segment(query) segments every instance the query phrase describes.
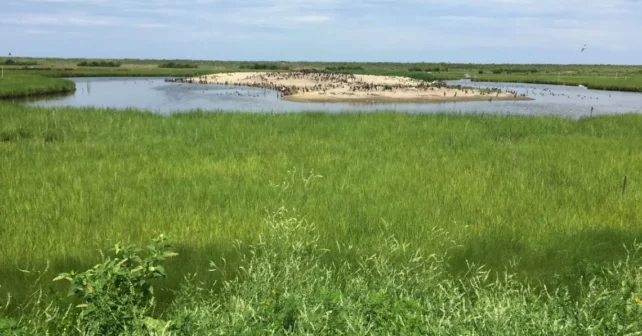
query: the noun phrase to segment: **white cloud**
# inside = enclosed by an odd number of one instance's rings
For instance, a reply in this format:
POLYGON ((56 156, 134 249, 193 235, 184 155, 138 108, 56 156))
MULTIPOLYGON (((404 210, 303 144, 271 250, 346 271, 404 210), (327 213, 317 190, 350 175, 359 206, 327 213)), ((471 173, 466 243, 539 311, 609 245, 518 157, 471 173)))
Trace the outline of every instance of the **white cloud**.
POLYGON ((164 28, 168 26, 166 24, 152 23, 137 23, 139 24, 134 24, 135 27, 146 29, 153 29, 164 28))
POLYGON ((295 54, 317 56, 341 54, 330 48, 368 57, 371 51, 402 57, 420 57, 425 53, 451 53, 455 50, 469 50, 466 57, 474 59, 478 50, 485 50, 502 58, 506 51, 522 50, 540 51, 543 58, 551 56, 552 51, 561 52, 574 50, 585 43, 591 45, 591 50, 616 59, 624 55, 635 60, 642 47, 636 43, 642 31, 642 1, 620 0, 417 0, 105 0, 8 0, 10 5, 0 12, 0 29, 7 29, 14 25, 27 25, 32 32, 23 31, 35 41, 39 34, 34 31, 45 31, 51 26, 63 31, 69 27, 98 27, 91 31, 96 40, 109 38, 110 43, 125 45, 134 41, 164 41, 155 49, 150 47, 149 52, 163 52, 172 43, 183 49, 198 48, 219 53, 215 47, 207 45, 189 46, 197 41, 225 41, 244 40, 244 45, 230 44, 224 51, 249 56, 267 55, 295 54), (275 40, 279 47, 273 48, 275 40))
POLYGON ((291 20, 297 22, 316 23, 321 22, 325 22, 330 20, 331 19, 327 16, 321 15, 301 15, 303 16, 292 17, 291 20))
POLYGON ((117 19, 104 17, 76 15, 71 14, 67 15, 55 15, 33 14, 22 14, 24 15, 19 15, 0 17, 0 23, 15 25, 36 25, 40 26, 47 25, 69 25, 92 26, 105 26, 117 24, 117 19))
POLYGON ((48 30, 32 29, 28 29, 23 31, 27 34, 34 35, 48 35, 53 34, 53 32, 48 30))

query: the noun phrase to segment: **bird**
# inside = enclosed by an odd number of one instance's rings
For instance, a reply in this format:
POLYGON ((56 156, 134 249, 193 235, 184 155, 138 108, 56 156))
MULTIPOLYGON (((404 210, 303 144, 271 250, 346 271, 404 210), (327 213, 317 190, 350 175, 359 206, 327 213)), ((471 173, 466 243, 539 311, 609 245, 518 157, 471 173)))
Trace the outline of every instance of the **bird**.
POLYGON ((581 49, 581 53, 582 52, 587 49, 587 44, 584 44, 583 48, 581 49))

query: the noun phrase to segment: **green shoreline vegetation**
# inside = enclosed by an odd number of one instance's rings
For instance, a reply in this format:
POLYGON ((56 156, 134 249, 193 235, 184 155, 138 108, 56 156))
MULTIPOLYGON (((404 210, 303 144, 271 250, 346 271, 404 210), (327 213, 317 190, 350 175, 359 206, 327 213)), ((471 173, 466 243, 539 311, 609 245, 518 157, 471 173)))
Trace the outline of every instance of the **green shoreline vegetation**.
POLYGON ((618 65, 561 65, 539 64, 467 64, 445 63, 371 63, 345 62, 341 63, 317 62, 261 62, 162 60, 144 60, 130 59, 112 60, 90 59, 14 58, 8 59, 0 59, 0 63, 13 62, 14 66, 5 66, 5 75, 12 73, 32 75, 29 81, 15 84, 0 83, 0 98, 14 98, 45 94, 46 92, 57 93, 74 91, 67 88, 61 91, 62 81, 45 80, 49 78, 109 76, 161 77, 183 77, 196 76, 220 72, 241 71, 294 71, 308 69, 359 74, 404 76, 428 81, 461 79, 467 76, 473 81, 518 82, 543 84, 580 85, 595 89, 618 91, 642 92, 642 66, 618 65), (79 64, 94 65, 89 67, 78 67, 79 64), (15 64, 35 65, 33 66, 16 66, 15 64), (111 67, 117 63, 120 67, 111 67))
POLYGON ((90 62, 85 61, 78 63, 77 66, 82 67, 118 67, 122 66, 120 62, 108 61, 94 61, 90 62))
POLYGON ((57 78, 53 78, 25 72, 11 71, 4 71, 3 79, 0 79, 0 99, 9 99, 39 96, 73 92, 75 89, 75 83, 69 80, 57 78))
POLYGON ((556 117, 421 115, 381 113, 331 115, 322 113, 285 114, 197 113, 163 116, 135 111, 32 107, 0 102, 0 180, 3 192, 0 201, 0 316, 0 333, 37 334, 47 329, 61 335, 77 326, 119 329, 104 316, 79 315, 83 306, 66 311, 68 303, 83 304, 65 297, 68 284, 52 281, 59 273, 92 268, 105 250, 116 243, 146 245, 150 237, 166 232, 179 256, 163 263, 169 277, 155 285, 156 309, 152 311, 122 303, 137 316, 128 327, 146 329, 154 320, 178 335, 205 334, 214 330, 229 334, 291 331, 301 333, 420 333, 473 334, 502 333, 585 334, 590 327, 602 334, 640 331, 640 267, 633 243, 642 239, 641 220, 642 115, 623 115, 572 120, 556 117))

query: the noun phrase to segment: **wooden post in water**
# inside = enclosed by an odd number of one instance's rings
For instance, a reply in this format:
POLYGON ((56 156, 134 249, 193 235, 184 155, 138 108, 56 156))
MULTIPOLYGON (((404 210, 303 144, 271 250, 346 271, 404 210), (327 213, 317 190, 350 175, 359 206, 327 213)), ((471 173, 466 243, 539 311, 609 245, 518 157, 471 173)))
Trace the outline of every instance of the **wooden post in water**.
POLYGON ((627 176, 625 176, 624 179, 622 193, 624 195, 626 191, 627 183, 627 176))

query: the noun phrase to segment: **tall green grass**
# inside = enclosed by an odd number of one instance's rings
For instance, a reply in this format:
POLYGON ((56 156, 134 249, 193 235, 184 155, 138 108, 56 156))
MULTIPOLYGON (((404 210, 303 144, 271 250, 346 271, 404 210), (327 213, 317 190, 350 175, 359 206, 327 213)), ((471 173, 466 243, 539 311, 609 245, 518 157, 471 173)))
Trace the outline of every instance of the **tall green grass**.
POLYGON ((15 98, 34 96, 46 94, 72 92, 75 88, 75 84, 71 81, 63 79, 53 78, 49 78, 34 74, 12 71, 5 71, 3 79, 0 79, 0 99, 15 98))
POLYGON ((490 75, 492 74, 477 75, 474 80, 479 81, 508 82, 515 82, 541 84, 578 85, 583 85, 589 88, 593 89, 615 91, 619 91, 642 92, 642 75, 638 74, 615 74, 617 73, 601 74, 559 75, 551 73, 549 74, 537 74, 531 75, 509 74, 490 75))
MULTIPOLYGON (((17 306, 18 318, 0 319, 0 334, 13 335, 53 334, 58 335, 389 335, 632 335, 642 333, 642 296, 639 244, 630 245, 626 258, 611 265, 595 265, 588 267, 586 277, 577 278, 575 295, 565 286, 536 288, 519 281, 515 275, 516 263, 508 264, 505 269, 493 271, 478 265, 469 265, 466 274, 456 279, 449 275, 448 252, 430 254, 383 232, 379 236, 378 253, 360 254, 351 262, 343 260, 330 265, 323 262, 325 254, 354 249, 352 245, 339 242, 328 250, 320 245, 321 233, 316 226, 283 206, 265 215, 265 221, 255 224, 266 233, 251 247, 238 243, 233 273, 226 271, 226 259, 212 260, 208 271, 220 274, 224 281, 218 286, 212 281, 199 282, 193 275, 187 275, 170 306, 162 312, 155 311, 154 299, 138 302, 137 296, 148 292, 138 288, 138 282, 127 284, 119 290, 75 291, 81 298, 68 305, 56 303, 55 296, 43 290, 39 282, 50 282, 47 278, 38 280, 30 301, 20 304, 0 300, 0 317, 10 306, 17 306)), ((111 253, 103 263, 95 266, 96 273, 85 282, 75 282, 80 289, 109 284, 123 279, 141 277, 135 264, 125 264, 128 260, 112 259, 111 253), (119 265, 130 265, 122 271, 119 265), (120 275, 116 279, 110 270, 120 275)), ((309 188, 317 182, 315 174, 284 180, 282 186, 309 188)), ((443 230, 435 230, 424 243, 447 249, 452 246, 443 230)), ((129 248, 124 253, 135 259, 140 255, 129 248)), ((290 192, 284 187, 281 195, 290 192)), ((150 245, 148 251, 157 251, 150 245)))
POLYGON ((324 262, 343 261, 381 252, 380 236, 392 235, 427 252, 444 252, 431 241, 435 228, 446 231, 457 246, 451 249, 452 274, 464 273, 470 261, 498 270, 518 259, 517 274, 536 282, 574 284, 585 269, 584 264, 606 264, 625 256, 621 245, 641 238, 640 188, 642 156, 642 116, 624 115, 577 120, 549 117, 414 115, 387 113, 333 115, 320 113, 290 114, 196 113, 165 117, 134 111, 83 109, 41 109, 0 103, 0 257, 0 286, 20 297, 28 295, 24 285, 32 276, 23 270, 43 270, 48 262, 52 273, 91 266, 98 250, 118 241, 142 242, 161 231, 175 238, 182 260, 172 266, 176 275, 168 280, 169 288, 177 287, 183 274, 194 272, 209 280, 206 270, 208 261, 227 256, 230 265, 234 264, 233 244, 236 239, 255 244, 265 229, 259 225, 267 210, 283 203, 298 209, 305 218, 318 224, 320 247, 335 247, 337 242, 354 247, 326 254, 324 262), (281 184, 285 172, 292 171, 292 180, 312 171, 324 177, 308 189, 281 184), (622 194, 623 177, 629 178, 626 192, 622 194))

